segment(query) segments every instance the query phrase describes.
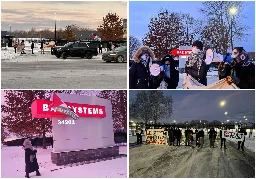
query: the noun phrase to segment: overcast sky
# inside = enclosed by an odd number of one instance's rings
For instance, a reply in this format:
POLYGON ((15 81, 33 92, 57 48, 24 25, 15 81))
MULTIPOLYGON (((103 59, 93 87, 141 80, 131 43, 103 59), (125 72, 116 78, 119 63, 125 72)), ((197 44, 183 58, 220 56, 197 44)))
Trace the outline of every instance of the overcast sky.
MULTIPOLYGON (((169 120, 162 120, 162 122, 169 122, 175 120, 178 122, 176 123, 194 120, 206 120, 211 121, 215 120, 224 121, 228 120, 237 121, 244 120, 243 116, 246 116, 248 118, 248 122, 255 122, 255 91, 229 91, 225 90, 219 91, 214 90, 194 91, 196 90, 190 91, 185 90, 167 91, 163 91, 165 95, 171 95, 173 98, 173 114, 169 120), (225 100, 227 104, 223 107, 220 107, 220 102, 225 100), (228 116, 223 114, 228 111, 228 116)), ((130 99, 135 97, 138 91, 130 90, 129 94, 130 99)))
POLYGON ((54 29, 55 17, 57 21, 57 28, 65 28, 66 25, 72 24, 76 24, 81 27, 95 29, 102 24, 103 17, 109 12, 116 13, 122 18, 127 18, 127 3, 115 1, 115 2, 104 2, 68 1, 63 2, 59 1, 39 1, 31 2, 27 1, 21 2, 22 1, 17 2, 9 1, 11 2, 3 1, 1 3, 2 7, 1 12, 1 20, 2 30, 9 31, 9 25, 11 25, 12 31, 17 30, 28 30, 35 26, 37 30, 47 28, 54 29))
MULTIPOLYGON (((165 8, 169 9, 172 12, 177 12, 188 13, 195 18, 201 18, 202 14, 199 12, 199 8, 203 6, 201 1, 158 1, 153 1, 149 2, 145 1, 141 2, 129 2, 129 34, 134 36, 141 40, 148 31, 148 25, 150 21, 150 18, 157 16, 160 9, 165 8)), ((247 52, 255 52, 255 4, 254 0, 249 2, 244 2, 244 6, 243 15, 247 17, 247 18, 240 22, 238 22, 246 25, 251 28, 245 32, 249 34, 247 40, 241 41, 235 41, 233 46, 243 46, 247 52)), ((238 13, 242 13, 240 12, 238 6, 238 13)))

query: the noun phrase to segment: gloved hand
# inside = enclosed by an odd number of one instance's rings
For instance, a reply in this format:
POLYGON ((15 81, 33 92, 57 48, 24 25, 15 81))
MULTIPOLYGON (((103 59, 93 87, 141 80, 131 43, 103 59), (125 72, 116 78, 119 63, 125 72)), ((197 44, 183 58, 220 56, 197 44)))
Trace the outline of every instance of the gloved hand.
POLYGON ((232 83, 239 84, 240 80, 239 78, 232 76, 227 76, 226 79, 227 82, 230 86, 232 83))

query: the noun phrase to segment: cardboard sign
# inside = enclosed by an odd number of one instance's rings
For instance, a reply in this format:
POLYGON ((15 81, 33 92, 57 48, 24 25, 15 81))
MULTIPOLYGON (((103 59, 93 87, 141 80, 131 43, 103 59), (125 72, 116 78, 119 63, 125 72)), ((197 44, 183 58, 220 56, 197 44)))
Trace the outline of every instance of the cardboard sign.
POLYGON ((233 132, 228 130, 223 130, 222 133, 222 138, 226 138, 228 140, 237 141, 235 142, 239 141, 243 141, 245 136, 244 137, 244 133, 233 132))
MULTIPOLYGON (((93 117, 102 118, 106 117, 106 113, 105 106, 94 105, 88 104, 79 104, 75 103, 65 102, 71 110, 75 112, 79 117, 93 117)), ((52 101, 46 100, 35 100, 32 104, 31 109, 33 118, 43 118, 62 117, 68 117, 66 114, 59 112, 48 106, 52 103, 52 101)))
POLYGON ((168 145, 168 131, 166 131, 163 129, 150 129, 146 130, 146 144, 155 144, 168 145))

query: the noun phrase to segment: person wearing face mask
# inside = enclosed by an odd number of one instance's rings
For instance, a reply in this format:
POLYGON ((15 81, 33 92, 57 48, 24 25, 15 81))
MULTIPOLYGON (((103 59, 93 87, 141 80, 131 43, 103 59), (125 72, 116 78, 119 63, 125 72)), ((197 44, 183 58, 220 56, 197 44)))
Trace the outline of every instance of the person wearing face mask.
POLYGON ((161 80, 159 80, 160 82, 164 80, 167 84, 167 89, 176 89, 178 85, 179 79, 179 71, 175 69, 175 62, 172 56, 170 55, 166 55, 161 61, 161 67, 160 65, 161 70, 160 77, 161 80))
POLYGON ((231 70, 230 74, 226 77, 226 79, 229 84, 234 83, 240 88, 243 89, 255 89, 255 65, 249 59, 249 57, 245 52, 243 48, 244 47, 235 47, 232 52, 231 58, 232 58, 231 66, 231 70))
POLYGON ((135 62, 133 62, 129 71, 129 88, 132 89, 149 89, 153 86, 151 77, 150 72, 150 67, 155 61, 154 62, 155 57, 154 54, 150 48, 145 46, 143 46, 139 48, 134 55, 133 60, 135 62))
POLYGON ((206 64, 204 60, 203 44, 202 42, 197 40, 192 45, 192 51, 189 56, 185 66, 185 73, 189 74, 190 75, 200 83, 206 86, 207 84, 207 77, 206 79, 207 73, 207 69, 206 64))

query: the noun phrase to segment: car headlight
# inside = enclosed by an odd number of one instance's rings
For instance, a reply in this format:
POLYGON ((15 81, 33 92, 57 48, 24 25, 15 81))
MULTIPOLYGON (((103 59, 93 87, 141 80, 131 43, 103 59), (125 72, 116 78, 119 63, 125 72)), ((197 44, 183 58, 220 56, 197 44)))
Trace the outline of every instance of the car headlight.
POLYGON ((118 54, 113 54, 115 53, 111 54, 108 55, 112 56, 116 56, 118 54))
POLYGON ((58 49, 56 50, 59 51, 62 49, 60 48, 58 49))

